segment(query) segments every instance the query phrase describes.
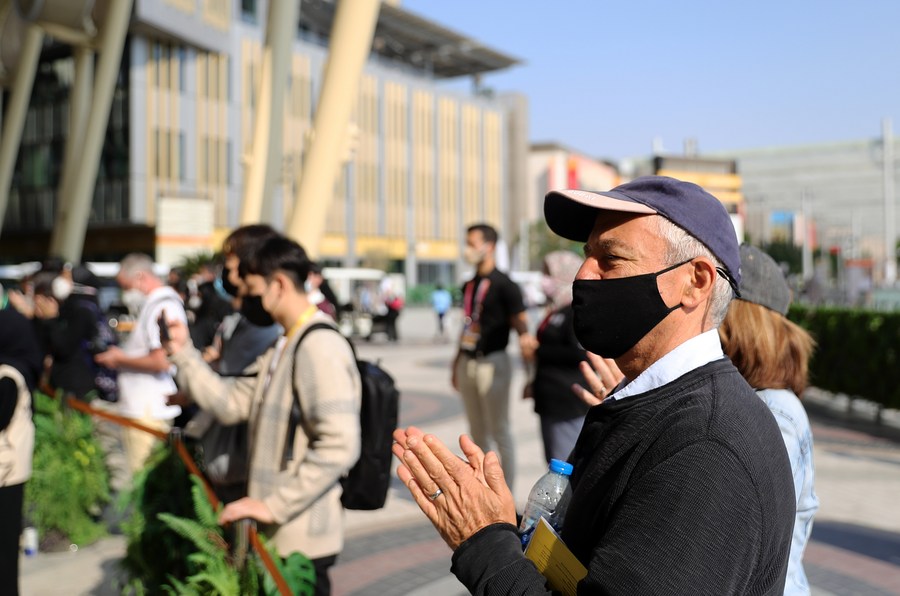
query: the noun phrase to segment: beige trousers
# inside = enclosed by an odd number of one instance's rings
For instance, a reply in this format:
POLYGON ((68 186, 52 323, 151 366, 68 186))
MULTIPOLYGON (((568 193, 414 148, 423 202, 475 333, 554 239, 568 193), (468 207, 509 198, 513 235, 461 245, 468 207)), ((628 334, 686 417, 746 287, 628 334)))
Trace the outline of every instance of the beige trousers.
MULTIPOLYGON (((125 427, 122 434, 123 445, 128 467, 132 475, 143 467, 153 449, 159 441, 157 437, 142 430, 125 427)), ((148 427, 168 433, 171 428, 173 420, 163 420, 146 417, 134 420, 148 427)))
POLYGON ((509 418, 509 393, 512 373, 509 355, 504 351, 497 351, 484 356, 476 357, 464 354, 458 359, 456 374, 459 389, 469 422, 471 436, 475 443, 485 451, 497 449, 507 484, 511 489, 514 485, 515 461, 514 445, 509 418))

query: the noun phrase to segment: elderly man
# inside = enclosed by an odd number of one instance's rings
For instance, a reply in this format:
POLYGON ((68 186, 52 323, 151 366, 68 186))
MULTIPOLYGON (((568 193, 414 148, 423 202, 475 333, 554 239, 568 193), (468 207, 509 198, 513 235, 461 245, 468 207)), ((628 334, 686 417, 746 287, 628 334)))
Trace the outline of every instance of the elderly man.
MULTIPOLYGON (((698 186, 666 177, 643 177, 603 193, 568 190, 548 193, 544 211, 550 229, 567 238, 585 242, 585 259, 573 285, 576 334, 585 349, 614 360, 626 377, 614 387, 596 387, 603 402, 590 410, 570 461, 574 464, 571 501, 560 533, 563 540, 588 571, 577 590, 586 594, 782 594, 794 515, 793 490, 788 459, 773 418, 723 353, 716 331, 741 276, 738 243, 724 206, 698 186)), ((485 454, 465 436, 459 442, 468 461, 460 460, 432 436, 413 428, 395 432, 398 474, 454 552, 452 572, 475 594, 548 594, 544 578, 523 555, 516 532, 514 499, 506 487, 495 453, 485 454)))
MULTIPOLYGON (((123 300, 140 305, 137 321, 122 347, 113 346, 94 357, 96 362, 111 369, 118 370, 119 399, 118 408, 120 414, 136 420, 145 426, 166 432, 170 429, 174 420, 181 412, 180 406, 167 405, 167 396, 176 390, 170 365, 161 344, 159 325, 160 317, 185 324, 187 320, 182 301, 174 289, 164 284, 154 272, 152 258, 143 254, 134 253, 128 255, 121 261, 117 281, 123 291, 123 300)), ((133 474, 142 468, 156 443, 156 438, 140 429, 125 428, 122 435, 129 471, 133 474)))

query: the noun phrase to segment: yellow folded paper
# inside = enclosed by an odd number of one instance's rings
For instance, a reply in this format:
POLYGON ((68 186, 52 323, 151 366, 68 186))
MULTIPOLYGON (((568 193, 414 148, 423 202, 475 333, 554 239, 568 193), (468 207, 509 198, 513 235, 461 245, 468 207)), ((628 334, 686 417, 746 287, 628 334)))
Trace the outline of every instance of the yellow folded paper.
POLYGON ((537 526, 525 551, 525 556, 533 562, 541 573, 547 578, 549 587, 553 590, 567 596, 575 596, 578 582, 587 575, 587 570, 562 541, 557 533, 544 518, 539 518, 537 526))

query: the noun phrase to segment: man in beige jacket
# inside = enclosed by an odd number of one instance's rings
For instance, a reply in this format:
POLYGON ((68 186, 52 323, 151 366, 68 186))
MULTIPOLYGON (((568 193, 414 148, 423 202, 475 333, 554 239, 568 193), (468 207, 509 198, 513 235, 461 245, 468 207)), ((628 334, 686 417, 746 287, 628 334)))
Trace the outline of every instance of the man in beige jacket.
POLYGON ((193 347, 183 324, 171 325, 168 349, 171 361, 178 367, 176 382, 203 408, 212 411, 224 425, 248 420, 249 444, 249 473, 248 496, 226 505, 218 520, 223 524, 247 517, 258 521, 283 558, 296 550, 313 560, 317 574, 316 594, 330 594, 330 583, 327 573, 343 546, 343 518, 340 479, 356 462, 360 451, 359 412, 362 388, 351 347, 335 328, 331 319, 309 302, 303 288, 311 264, 300 244, 279 235, 266 241, 242 270, 250 293, 243 300, 257 301, 287 332, 248 370, 257 372, 255 377, 224 379, 212 371, 193 347), (291 411, 295 390, 301 407, 300 423, 292 428, 291 411), (306 328, 318 322, 330 322, 333 329, 315 329, 297 346, 306 328))

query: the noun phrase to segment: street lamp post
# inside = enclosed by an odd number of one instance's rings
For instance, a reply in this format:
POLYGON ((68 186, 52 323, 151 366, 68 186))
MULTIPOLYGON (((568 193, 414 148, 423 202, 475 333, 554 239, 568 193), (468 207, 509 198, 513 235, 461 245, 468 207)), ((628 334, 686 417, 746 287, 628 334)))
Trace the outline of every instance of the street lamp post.
POLYGON ((892 127, 892 120, 884 117, 882 134, 883 140, 883 181, 884 203, 884 244, 885 254, 884 285, 889 286, 894 285, 897 277, 896 254, 896 222, 894 192, 894 147, 892 127))

